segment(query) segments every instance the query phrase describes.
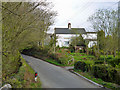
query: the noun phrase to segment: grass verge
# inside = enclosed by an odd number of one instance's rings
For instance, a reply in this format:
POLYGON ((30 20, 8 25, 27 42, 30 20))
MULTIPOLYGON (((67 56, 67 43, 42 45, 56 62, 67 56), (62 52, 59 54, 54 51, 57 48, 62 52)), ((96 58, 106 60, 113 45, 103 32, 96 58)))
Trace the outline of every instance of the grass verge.
POLYGON ((36 82, 34 80, 34 76, 35 72, 34 71, 26 62, 21 55, 21 59, 22 65, 19 70, 17 74, 14 74, 4 82, 5 83, 3 84, 8 83, 12 85, 12 88, 41 88, 41 84, 39 76, 36 82))
POLYGON ((74 71, 87 78, 99 84, 103 85, 103 86, 113 90, 120 90, 120 86, 114 83, 108 82, 106 82, 99 78, 96 78, 87 72, 83 72, 80 70, 73 69, 74 71))

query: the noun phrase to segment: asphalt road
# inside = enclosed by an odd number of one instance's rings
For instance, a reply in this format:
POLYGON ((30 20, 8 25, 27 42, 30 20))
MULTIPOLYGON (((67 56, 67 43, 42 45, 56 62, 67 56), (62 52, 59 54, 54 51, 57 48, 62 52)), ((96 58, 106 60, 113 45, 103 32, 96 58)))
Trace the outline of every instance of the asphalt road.
POLYGON ((101 88, 91 83, 76 75, 70 72, 63 68, 53 65, 41 60, 30 56, 22 55, 23 57, 27 62, 34 70, 38 72, 38 76, 39 76, 42 83, 42 87, 45 88, 101 88))

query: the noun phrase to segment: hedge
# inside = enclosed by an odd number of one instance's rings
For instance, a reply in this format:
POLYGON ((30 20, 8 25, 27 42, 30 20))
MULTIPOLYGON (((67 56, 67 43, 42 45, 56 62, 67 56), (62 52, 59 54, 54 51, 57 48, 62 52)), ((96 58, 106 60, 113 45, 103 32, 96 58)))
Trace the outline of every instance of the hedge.
POLYGON ((74 64, 74 68, 78 70, 82 70, 84 73, 86 71, 91 73, 91 74, 97 78, 101 78, 103 80, 108 82, 112 82, 120 85, 120 70, 117 69, 111 66, 106 66, 103 64, 99 64, 89 65, 91 64, 84 62, 86 61, 79 61, 74 64))
POLYGON ((120 84, 120 71, 119 70, 114 68, 110 66, 107 66, 99 64, 100 65, 94 65, 93 64, 91 73, 97 78, 101 78, 102 80, 115 83, 120 84))

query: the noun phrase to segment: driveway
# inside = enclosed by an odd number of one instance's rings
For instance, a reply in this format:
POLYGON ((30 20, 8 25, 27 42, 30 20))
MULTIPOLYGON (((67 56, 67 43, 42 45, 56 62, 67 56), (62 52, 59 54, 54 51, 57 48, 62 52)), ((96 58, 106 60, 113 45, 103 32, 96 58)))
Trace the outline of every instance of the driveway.
POLYGON ((101 88, 91 83, 76 75, 70 72, 65 69, 51 64, 44 61, 30 56, 24 55, 22 55, 23 57, 32 68, 37 72, 38 72, 38 76, 39 76, 42 83, 42 87, 45 88, 101 88))

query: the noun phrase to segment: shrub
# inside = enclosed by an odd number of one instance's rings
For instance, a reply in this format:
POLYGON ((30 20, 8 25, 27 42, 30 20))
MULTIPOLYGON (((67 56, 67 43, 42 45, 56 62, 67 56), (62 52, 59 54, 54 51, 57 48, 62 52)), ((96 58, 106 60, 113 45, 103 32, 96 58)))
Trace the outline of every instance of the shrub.
POLYGON ((115 83, 120 84, 119 80, 120 82, 120 71, 116 69, 111 66, 107 66, 99 64, 95 65, 93 65, 91 73, 97 78, 101 78, 103 80, 109 82, 107 81, 115 83))
POLYGON ((75 63, 74 66, 75 69, 79 70, 79 69, 83 71, 84 73, 85 69, 86 63, 82 61, 79 61, 75 63))
POLYGON ((120 63, 120 59, 114 58, 116 59, 107 60, 108 64, 112 65, 114 67, 120 63))
POLYGON ((100 50, 100 54, 103 55, 104 55, 104 51, 102 50, 100 50))
POLYGON ((95 64, 101 64, 105 63, 101 60, 97 60, 96 62, 95 60, 95 64))
POLYGON ((63 51, 62 52, 58 57, 58 60, 62 63, 60 64, 68 65, 68 60, 72 59, 71 58, 68 54, 67 52, 63 51))
MULTIPOLYGON (((2 59, 2 77, 6 79, 6 78, 11 76, 13 73, 17 73, 19 69, 21 63, 20 62, 20 53, 17 51, 13 51, 15 52, 11 52, 7 53, 8 52, 4 53, 3 52, 2 59)), ((3 81, 4 83, 4 80, 3 81)))
POLYGON ((107 72, 107 67, 104 65, 93 65, 92 69, 92 73, 96 78, 100 78, 106 81, 108 77, 107 73, 108 71, 107 72))
POLYGON ((120 62, 119 64, 114 67, 120 69, 120 62))
POLYGON ((89 55, 93 55, 93 49, 89 48, 89 55))
POLYGON ((94 63, 95 62, 91 60, 88 60, 84 61, 79 61, 74 64, 74 68, 78 70, 80 69, 81 70, 84 72, 87 71, 85 72, 90 72, 91 70, 91 68, 94 63))
POLYGON ((70 45, 69 49, 72 53, 76 51, 75 50, 74 46, 70 45))

